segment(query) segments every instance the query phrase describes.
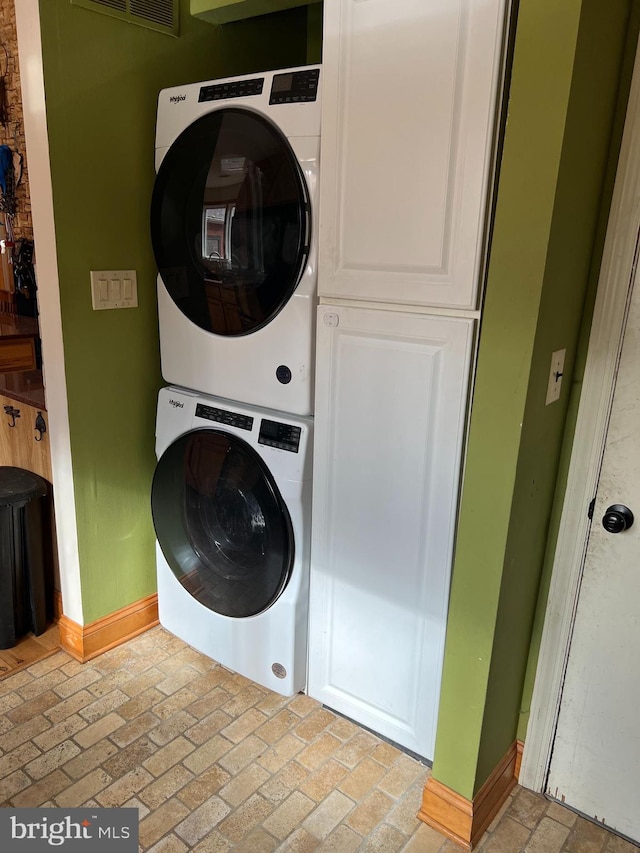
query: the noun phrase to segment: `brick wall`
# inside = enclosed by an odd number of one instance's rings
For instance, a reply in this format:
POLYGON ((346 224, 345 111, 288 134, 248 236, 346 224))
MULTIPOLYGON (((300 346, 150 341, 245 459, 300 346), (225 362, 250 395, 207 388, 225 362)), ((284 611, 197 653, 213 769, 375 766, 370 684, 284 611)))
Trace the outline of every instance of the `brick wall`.
POLYGON ((0 126, 0 144, 7 144, 12 150, 21 154, 23 159, 23 176, 16 192, 17 207, 14 219, 14 231, 16 240, 22 237, 33 240, 33 233, 26 158, 24 129, 15 20, 15 3, 21 0, 0 0, 0 72, 3 76, 6 90, 7 110, 7 124, 0 126))

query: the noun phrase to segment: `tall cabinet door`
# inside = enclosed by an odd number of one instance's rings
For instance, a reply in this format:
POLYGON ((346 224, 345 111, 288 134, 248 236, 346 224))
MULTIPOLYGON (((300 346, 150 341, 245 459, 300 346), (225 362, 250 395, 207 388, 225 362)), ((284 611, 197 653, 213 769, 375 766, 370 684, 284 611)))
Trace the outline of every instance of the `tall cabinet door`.
POLYGON ((316 436, 312 565, 311 569, 309 695, 426 758, 432 759, 440 684, 470 358, 475 321, 469 319, 322 304, 319 309, 316 436))
POLYGON ((319 274, 320 296, 459 308, 476 308, 485 245, 487 190, 490 183, 494 148, 496 103, 500 83, 506 0, 324 0, 322 169, 319 274))

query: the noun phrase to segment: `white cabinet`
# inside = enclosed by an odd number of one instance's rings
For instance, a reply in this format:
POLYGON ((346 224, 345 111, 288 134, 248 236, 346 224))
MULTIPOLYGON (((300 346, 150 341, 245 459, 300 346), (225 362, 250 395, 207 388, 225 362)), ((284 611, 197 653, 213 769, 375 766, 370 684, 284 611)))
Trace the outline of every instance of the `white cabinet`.
POLYGON ((470 358, 474 332, 474 320, 340 305, 323 305, 319 307, 317 389, 315 442, 313 556, 311 569, 309 695, 427 758, 432 758, 443 651, 470 358))
POLYGON ((429 759, 433 758, 470 372, 483 269, 508 0, 325 0, 318 282, 320 298, 317 355, 313 531, 310 598, 309 693, 332 708, 429 759))
POLYGON ((322 171, 320 202, 319 293, 323 297, 474 309, 477 303, 486 233, 487 193, 491 178, 497 94, 500 82, 506 0, 324 0, 322 171))

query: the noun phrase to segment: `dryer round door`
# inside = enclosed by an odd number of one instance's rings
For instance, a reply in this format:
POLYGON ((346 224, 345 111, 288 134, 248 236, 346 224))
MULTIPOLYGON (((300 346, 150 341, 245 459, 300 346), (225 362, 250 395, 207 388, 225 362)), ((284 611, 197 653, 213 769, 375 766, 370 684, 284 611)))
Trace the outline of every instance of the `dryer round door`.
POLYGON ((225 108, 206 114, 187 128, 176 140, 165 155, 156 178, 151 207, 152 242, 159 272, 167 291, 180 311, 200 328, 219 335, 235 336, 253 333, 270 322, 288 302, 300 279, 309 253, 310 205, 305 179, 289 142, 272 123, 259 114, 236 108, 225 108))
POLYGON ((168 565, 185 589, 199 602, 214 612, 231 617, 249 617, 265 611, 279 598, 290 577, 294 560, 294 539, 290 516, 272 475, 258 454, 241 439, 217 429, 202 429, 185 434, 168 447, 158 462, 152 485, 152 513, 157 538, 168 565))

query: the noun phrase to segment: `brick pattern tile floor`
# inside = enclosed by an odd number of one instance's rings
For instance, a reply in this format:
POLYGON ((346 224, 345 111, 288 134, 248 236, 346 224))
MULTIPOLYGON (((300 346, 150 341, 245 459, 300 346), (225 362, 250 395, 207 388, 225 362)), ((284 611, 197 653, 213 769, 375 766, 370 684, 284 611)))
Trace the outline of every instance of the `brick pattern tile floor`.
MULTIPOLYGON (((225 669, 158 627, 82 666, 62 651, 0 681, 0 803, 5 806, 136 807, 140 816, 140 850, 155 853, 195 853, 291 851, 454 853, 460 849, 415 818, 429 768, 302 694, 287 700, 225 669)), ((485 853, 630 853, 639 849, 541 796, 517 787, 477 848, 485 853)))

